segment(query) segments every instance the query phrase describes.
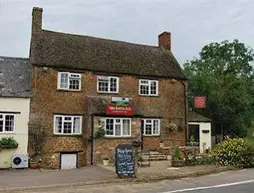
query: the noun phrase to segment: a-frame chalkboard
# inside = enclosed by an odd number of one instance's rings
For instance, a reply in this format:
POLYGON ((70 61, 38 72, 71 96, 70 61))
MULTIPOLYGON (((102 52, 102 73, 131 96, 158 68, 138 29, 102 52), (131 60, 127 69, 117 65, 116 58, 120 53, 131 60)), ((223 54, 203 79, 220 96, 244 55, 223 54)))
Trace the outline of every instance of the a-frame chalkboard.
POLYGON ((134 153, 131 145, 127 144, 119 144, 115 149, 115 162, 116 172, 119 177, 124 176, 134 177, 135 173, 135 166, 133 154, 134 153))

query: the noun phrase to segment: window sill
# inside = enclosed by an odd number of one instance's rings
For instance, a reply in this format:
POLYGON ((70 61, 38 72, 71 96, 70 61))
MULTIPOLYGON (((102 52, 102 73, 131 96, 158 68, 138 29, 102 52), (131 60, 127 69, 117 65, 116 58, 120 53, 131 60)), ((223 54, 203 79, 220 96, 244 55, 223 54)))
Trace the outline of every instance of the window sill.
POLYGON ((132 138, 132 136, 105 136, 104 139, 127 139, 132 138))
POLYGON ((159 95, 143 95, 139 94, 140 97, 150 97, 159 98, 159 95))
POLYGON ((54 134, 56 133, 52 134, 57 137, 73 137, 82 136, 82 134, 54 134))
POLYGON ((143 135, 143 137, 160 137, 160 134, 156 135, 143 135))
POLYGON ((101 92, 97 91, 98 94, 114 94, 119 95, 119 92, 101 92))
POLYGON ((81 90, 68 89, 65 89, 57 88, 57 91, 72 92, 81 92, 83 90, 79 89, 81 90))

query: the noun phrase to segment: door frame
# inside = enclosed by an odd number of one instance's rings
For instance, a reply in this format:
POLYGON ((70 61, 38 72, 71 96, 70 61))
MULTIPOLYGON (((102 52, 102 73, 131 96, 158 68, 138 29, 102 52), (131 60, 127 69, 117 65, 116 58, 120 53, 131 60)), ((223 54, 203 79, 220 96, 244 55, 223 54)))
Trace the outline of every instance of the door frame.
POLYGON ((59 159, 60 163, 60 169, 63 169, 61 167, 62 161, 62 157, 61 156, 64 154, 76 154, 76 168, 78 168, 78 152, 60 152, 60 160, 59 159))

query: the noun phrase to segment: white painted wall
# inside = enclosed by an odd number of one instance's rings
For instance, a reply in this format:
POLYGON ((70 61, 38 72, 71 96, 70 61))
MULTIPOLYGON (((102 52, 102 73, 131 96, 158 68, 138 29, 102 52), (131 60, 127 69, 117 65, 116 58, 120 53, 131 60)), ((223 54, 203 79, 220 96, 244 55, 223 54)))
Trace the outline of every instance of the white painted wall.
POLYGON ((15 114, 15 132, 13 133, 1 133, 0 131, 0 138, 4 137, 13 136, 15 140, 19 143, 19 145, 17 149, 12 149, 8 150, 4 149, 0 152, 0 168, 7 168, 11 167, 12 155, 15 153, 23 154, 27 154, 28 138, 28 127, 29 117, 30 103, 30 99, 28 98, 7 98, 1 97, 0 100, 0 111, 13 112, 20 112, 20 114, 15 114))
POLYGON ((211 148, 212 147, 212 143, 211 128, 211 123, 203 122, 190 122, 187 124, 192 125, 199 125, 199 129, 200 141, 200 153, 203 153, 204 148, 203 147, 204 142, 205 144, 205 149, 211 148), (202 130, 209 130, 209 133, 203 133, 202 130))

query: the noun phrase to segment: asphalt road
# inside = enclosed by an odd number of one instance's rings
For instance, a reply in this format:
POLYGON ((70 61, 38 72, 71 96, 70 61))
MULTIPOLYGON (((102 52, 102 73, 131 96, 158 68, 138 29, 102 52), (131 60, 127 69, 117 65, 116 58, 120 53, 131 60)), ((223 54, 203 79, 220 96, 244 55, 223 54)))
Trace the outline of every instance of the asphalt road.
POLYGON ((248 169, 250 170, 233 171, 220 173, 206 176, 202 176, 194 178, 187 178, 176 180, 166 180, 158 182, 150 183, 141 183, 137 184, 133 183, 115 184, 103 184, 95 186, 74 187, 47 189, 41 190, 17 191, 14 192, 21 193, 71 193, 182 193, 221 193, 254 193, 254 169, 248 169))

